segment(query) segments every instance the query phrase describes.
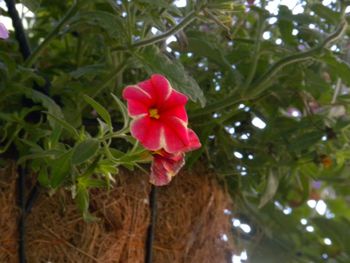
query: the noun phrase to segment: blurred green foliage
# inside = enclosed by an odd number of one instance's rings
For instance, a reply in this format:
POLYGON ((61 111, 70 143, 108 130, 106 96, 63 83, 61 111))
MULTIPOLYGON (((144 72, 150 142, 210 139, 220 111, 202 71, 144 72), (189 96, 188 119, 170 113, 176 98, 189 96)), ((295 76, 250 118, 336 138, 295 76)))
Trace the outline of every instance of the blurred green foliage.
POLYGON ((350 262, 349 156, 350 120, 348 115, 350 98, 349 35, 347 10, 350 3, 344 0, 332 1, 327 5, 317 1, 298 1, 299 12, 281 4, 274 14, 267 9, 271 1, 266 0, 245 2, 221 0, 206 0, 188 1, 186 6, 178 7, 168 0, 134 0, 130 1, 94 0, 59 1, 55 0, 21 0, 34 13, 34 17, 24 17, 29 26, 25 30, 34 52, 26 61, 22 61, 13 32, 9 40, 0 42, 0 151, 3 159, 15 152, 19 164, 25 164, 38 174, 38 179, 43 186, 53 191, 59 187, 68 187, 76 198, 78 206, 87 220, 93 219, 89 213, 89 189, 96 187, 110 188, 120 165, 132 169, 149 160, 149 156, 128 134, 128 119, 124 104, 119 100, 123 87, 147 79, 151 73, 160 73, 169 78, 173 87, 187 94, 192 100, 188 106, 191 127, 199 134, 203 147, 187 157, 188 166, 200 162, 215 170, 220 181, 231 193, 237 205, 231 211, 233 219, 250 226, 250 231, 244 231, 237 225, 233 229, 239 249, 247 249, 249 262, 350 262))

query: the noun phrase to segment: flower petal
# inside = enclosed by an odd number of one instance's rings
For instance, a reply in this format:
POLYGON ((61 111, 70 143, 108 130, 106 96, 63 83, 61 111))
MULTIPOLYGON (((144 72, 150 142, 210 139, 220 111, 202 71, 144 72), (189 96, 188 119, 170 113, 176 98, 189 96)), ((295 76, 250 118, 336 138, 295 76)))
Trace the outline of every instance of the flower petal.
POLYGON ((151 105, 152 101, 152 97, 150 93, 149 93, 145 90, 137 85, 133 85, 131 86, 127 86, 123 91, 123 98, 126 100, 133 100, 137 101, 146 105, 151 105))
POLYGON ((148 107, 142 103, 138 102, 140 101, 133 100, 129 100, 127 106, 129 115, 132 117, 136 117, 140 115, 147 114, 148 114, 148 107))
POLYGON ((188 120, 188 118, 186 110, 184 106, 182 105, 178 105, 180 106, 174 107, 172 108, 165 111, 166 112, 160 111, 161 118, 163 119, 167 119, 172 117, 176 117, 178 118, 187 124, 188 120))
POLYGON ((163 76, 159 74, 154 74, 151 76, 151 80, 156 96, 157 100, 157 104, 160 105, 166 101, 168 99, 172 92, 172 88, 168 80, 163 76))
POLYGON ((7 39, 9 37, 9 33, 5 26, 1 23, 0 24, 0 38, 3 39, 7 39))
POLYGON ((188 129, 189 140, 189 144, 185 150, 183 151, 192 151, 197 149, 201 147, 201 144, 198 137, 195 132, 191 129, 188 129))
POLYGON ((168 99, 161 105, 160 109, 161 115, 167 118, 171 116, 173 116, 177 117, 187 123, 188 122, 188 118, 187 113, 185 108, 185 104, 187 103, 188 98, 183 94, 173 89, 168 99))
POLYGON ((160 142, 162 148, 164 148, 166 152, 173 153, 182 151, 188 147, 189 143, 189 136, 187 126, 187 124, 178 118, 176 117, 170 117, 170 118, 162 120, 163 126, 163 131, 160 142))
POLYGON ((131 132, 132 136, 139 140, 142 145, 147 149, 153 151, 159 150, 161 148, 160 143, 162 131, 162 127, 161 123, 157 120, 152 119, 147 116, 145 116, 135 119, 131 122, 131 132))
POLYGON ((124 89, 123 94, 123 98, 128 101, 128 110, 129 114, 131 117, 135 117, 141 114, 148 114, 148 110, 150 106, 154 103, 152 98, 150 94, 149 93, 138 86, 136 85, 132 85, 134 86, 129 86, 124 89))
POLYGON ((157 94, 156 96, 155 91, 152 83, 150 79, 143 81, 137 84, 138 88, 139 87, 148 94, 149 94, 149 96, 154 100, 152 101, 156 101, 157 97, 157 94))
POLYGON ((154 158, 151 167, 150 182, 155 185, 158 186, 162 186, 168 184, 174 176, 178 173, 185 163, 184 157, 184 153, 182 153, 178 154, 170 155, 170 159, 157 154, 154 155, 154 158))
POLYGON ((187 96, 182 93, 179 92, 173 89, 171 93, 166 102, 165 107, 169 109, 175 107, 179 105, 184 105, 186 104, 188 100, 187 96))
POLYGON ((162 186, 168 184, 171 180, 172 178, 168 174, 162 163, 161 159, 157 158, 158 159, 154 158, 154 159, 151 166, 150 183, 157 186, 162 186))
POLYGON ((175 176, 180 170, 184 165, 185 163, 184 153, 180 152, 181 153, 171 154, 173 155, 167 158, 163 158, 163 165, 166 170, 173 176, 175 176))

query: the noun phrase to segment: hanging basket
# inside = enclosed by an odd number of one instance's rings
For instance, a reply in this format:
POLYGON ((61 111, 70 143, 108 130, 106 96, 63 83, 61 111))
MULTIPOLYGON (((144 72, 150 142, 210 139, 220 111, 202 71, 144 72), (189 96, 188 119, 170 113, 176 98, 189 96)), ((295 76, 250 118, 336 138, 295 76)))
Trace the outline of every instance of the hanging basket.
MULTIPOLYGON (((148 182, 148 176, 140 172, 121 171, 114 186, 110 191, 104 190, 96 190, 91 193, 90 212, 99 219, 90 223, 84 222, 69 192, 63 189, 50 196, 42 191, 37 199, 31 212, 26 218, 25 249, 28 263, 49 262, 76 262, 131 263, 144 262, 146 237, 150 219, 149 198, 150 186, 148 182)), ((223 210, 232 208, 232 203, 229 196, 217 182, 212 174, 202 167, 198 167, 194 170, 181 172, 169 186, 158 188, 157 209, 157 218, 153 248, 153 262, 158 263, 170 262, 183 263, 229 262, 234 249, 231 238, 231 225, 229 216, 225 214, 223 210), (221 238, 224 233, 230 238, 227 242, 221 238)), ((1 233, 0 242, 0 262, 18 262, 17 247, 18 236, 17 227, 19 212, 16 203, 16 166, 12 163, 0 171, 0 211, 1 215, 0 220, 1 233)))

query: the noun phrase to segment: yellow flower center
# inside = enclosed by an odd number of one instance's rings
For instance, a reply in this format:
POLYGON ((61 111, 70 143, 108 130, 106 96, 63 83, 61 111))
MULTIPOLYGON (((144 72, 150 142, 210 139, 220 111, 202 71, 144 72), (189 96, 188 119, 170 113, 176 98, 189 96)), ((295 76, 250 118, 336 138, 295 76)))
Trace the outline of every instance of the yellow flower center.
POLYGON ((158 110, 153 108, 154 109, 150 109, 149 112, 151 118, 159 119, 160 117, 159 113, 158 115, 158 110))

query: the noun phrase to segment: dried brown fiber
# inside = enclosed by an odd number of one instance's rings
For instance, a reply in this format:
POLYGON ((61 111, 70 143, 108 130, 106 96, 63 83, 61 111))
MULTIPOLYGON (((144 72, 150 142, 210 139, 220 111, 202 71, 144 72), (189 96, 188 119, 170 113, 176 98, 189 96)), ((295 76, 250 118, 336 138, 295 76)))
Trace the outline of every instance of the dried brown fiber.
POLYGON ((18 234, 17 229, 17 222, 19 215, 19 211, 16 204, 16 168, 13 163, 9 163, 6 168, 0 169, 0 262, 16 262, 17 258, 17 250, 18 248, 17 243, 17 238, 18 234))
MULTIPOLYGON (((62 189, 52 197, 42 193, 36 202, 31 213, 26 218, 26 251, 28 263, 50 262, 54 263, 73 262, 133 263, 144 262, 146 234, 150 216, 148 200, 150 188, 147 175, 137 172, 120 171, 114 188, 108 192, 99 190, 92 193, 90 211, 100 219, 96 222, 88 223, 83 221, 68 191, 62 189)), ((185 171, 178 175, 169 186, 158 188, 157 208, 157 219, 153 254, 155 263, 226 263, 230 259, 234 249, 230 238, 231 228, 230 217, 223 213, 224 209, 232 207, 231 199, 215 180, 213 175, 204 168, 197 168, 192 171, 185 171), (220 236, 225 233, 229 238, 228 242, 223 241, 220 236)), ((16 169, 12 164, 5 169, 0 170, 0 209, 1 213, 0 222, 0 262, 17 263, 17 227, 18 211, 16 207, 15 181, 16 175, 16 169)))

